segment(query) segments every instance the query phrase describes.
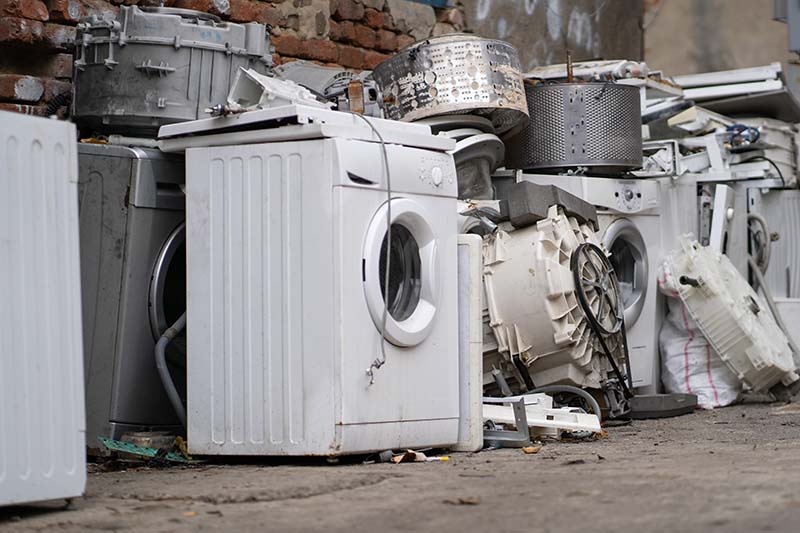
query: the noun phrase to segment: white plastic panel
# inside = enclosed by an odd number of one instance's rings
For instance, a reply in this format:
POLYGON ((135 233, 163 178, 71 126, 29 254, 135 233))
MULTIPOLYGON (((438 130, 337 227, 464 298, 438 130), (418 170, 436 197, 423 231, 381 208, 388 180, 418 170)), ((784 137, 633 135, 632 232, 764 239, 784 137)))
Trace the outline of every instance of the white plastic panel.
POLYGON ((459 429, 458 442, 453 450, 469 452, 480 450, 483 446, 482 392, 483 362, 483 278, 482 238, 477 235, 458 235, 458 242, 459 334, 459 429))
POLYGON ((767 220, 769 233, 777 233, 780 238, 772 243, 769 267, 765 275, 768 286, 774 297, 800 298, 800 190, 773 190, 762 192, 758 190, 751 190, 750 211, 760 214, 767 220))
POLYGON ((0 111, 0 505, 79 496, 83 492, 86 478, 82 339, 78 231, 78 201, 76 135, 73 124, 0 111))
POLYGON ((388 196, 376 181, 380 175, 351 162, 367 160, 380 170, 380 146, 375 143, 330 139, 195 149, 187 150, 187 257, 188 361, 188 441, 192 453, 214 455, 332 455, 451 444, 457 441, 458 411, 455 182, 428 183, 425 156, 440 160, 442 177, 455 172, 450 155, 390 145, 387 149, 395 191, 421 189, 433 195, 401 195, 424 205, 438 239, 441 277, 438 309, 431 333, 418 345, 403 349, 386 342, 387 364, 379 370, 372 387, 365 371, 379 353, 381 335, 370 316, 365 297, 363 252, 368 225, 388 196), (451 189, 453 197, 434 196, 451 189))
POLYGON ((308 429, 318 419, 317 430, 332 433, 332 386, 324 383, 333 374, 333 356, 309 358, 330 351, 331 316, 322 317, 320 309, 330 312, 332 294, 331 277, 317 267, 324 264, 330 271, 330 225, 317 227, 321 245, 313 255, 305 255, 302 239, 305 224, 314 225, 313 214, 328 210, 324 180, 302 180, 303 176, 313 173, 320 177, 323 165, 323 143, 294 143, 296 147, 274 144, 269 152, 256 146, 232 147, 221 150, 190 150, 187 160, 187 261, 193 268, 187 269, 188 393, 188 434, 191 451, 198 453, 274 453, 293 446, 303 449, 307 445, 308 429), (303 324, 313 325, 316 335, 304 335, 303 324), (317 407, 311 414, 308 404, 317 407))

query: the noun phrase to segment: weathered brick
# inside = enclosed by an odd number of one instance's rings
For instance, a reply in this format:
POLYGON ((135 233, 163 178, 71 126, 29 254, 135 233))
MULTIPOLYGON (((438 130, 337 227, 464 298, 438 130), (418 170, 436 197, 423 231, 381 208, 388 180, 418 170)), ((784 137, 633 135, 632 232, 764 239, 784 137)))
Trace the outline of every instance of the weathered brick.
POLYGON ((275 48, 276 52, 282 55, 298 57, 302 50, 302 42, 296 35, 292 34, 287 31, 279 35, 273 36, 271 39, 271 43, 275 48))
POLYGON ((268 4, 260 4, 257 11, 257 16, 253 21, 276 27, 286 25, 286 18, 278 8, 268 4))
POLYGON ((399 34, 401 35, 397 35, 397 49, 401 49, 417 41, 415 38, 409 35, 403 34, 399 34))
POLYGON ((338 62, 341 66, 360 69, 365 69, 365 51, 359 48, 347 45, 340 44, 338 47, 339 51, 338 58, 338 62))
POLYGON ((21 53, 11 51, 7 53, 0 53, 0 72, 34 76, 38 77, 70 79, 72 75, 72 67, 73 59, 71 54, 51 54, 33 51, 28 51, 21 53))
POLYGON ((385 4, 385 0, 359 0, 359 2, 366 7, 374 9, 380 11, 384 9, 385 4))
POLYGON ((331 14, 335 20, 361 20, 364 16, 364 6, 355 0, 330 0, 330 10, 331 14))
POLYGON ((47 0, 47 6, 49 10, 50 21, 59 22, 66 22, 75 23, 85 16, 86 12, 82 4, 79 0, 47 0))
POLYGON ((328 33, 329 38, 333 40, 337 40, 341 39, 342 35, 340 25, 341 24, 337 22, 332 20, 329 23, 329 35, 328 33))
POLYGON ((374 9, 369 8, 365 10, 365 15, 364 19, 367 25, 373 28, 382 28, 384 24, 384 14, 374 9))
POLYGON ((258 18, 260 5, 257 3, 250 0, 230 0, 230 10, 229 17, 231 21, 238 22, 249 22, 254 21, 258 18))
POLYGON ((46 23, 44 25, 43 40, 44 44, 54 49, 65 49, 75 42, 76 31, 74 27, 56 24, 46 23))
POLYGON ((230 0, 174 0, 172 6, 178 8, 189 9, 206 12, 218 15, 230 15, 230 0))
POLYGON ((378 64, 382 62, 391 56, 374 51, 366 51, 364 61, 364 68, 369 69, 374 69, 378 64))
POLYGON ((2 0, 0 3, 0 15, 43 21, 48 21, 48 10, 46 5, 40 0, 2 0))
POLYGON ((8 111, 31 115, 44 116, 44 112, 47 106, 36 106, 20 104, 8 103, 0 103, 0 110, 4 111, 8 111))
POLYGON ((17 44, 25 44, 30 45, 41 41, 44 31, 44 26, 43 22, 11 17, 0 18, 0 43, 17 44))
POLYGON ((44 81, 44 92, 43 99, 48 102, 58 95, 72 91, 72 84, 68 82, 53 79, 49 79, 44 81))
POLYGON ((338 58, 338 50, 336 44, 329 40, 317 39, 312 39, 303 41, 302 52, 303 56, 314 60, 326 62, 336 61, 338 58))
POLYGON ((44 84, 42 80, 36 77, 13 74, 0 74, 0 99, 11 101, 27 103, 35 103, 39 101, 44 93, 44 84))
POLYGON ((379 50, 388 51, 396 51, 398 43, 396 34, 387 30, 380 29, 376 33, 376 46, 379 50))
MULTIPOLYGON (((342 42, 352 43, 356 41, 355 25, 350 21, 342 21, 338 23, 335 36, 331 33, 329 35, 331 39, 342 42)), ((334 24, 335 20, 330 22, 334 24)))
POLYGON ((447 9, 444 9, 437 12, 437 21, 447 23, 453 25, 455 29, 461 31, 464 27, 464 21, 462 11, 457 8, 451 8, 447 9))
POLYGON ((376 44, 375 30, 357 23, 354 28, 355 32, 355 44, 364 48, 374 48, 376 44))
POLYGON ((456 31, 455 27, 449 23, 437 22, 434 26, 432 31, 431 36, 435 37, 447 34, 455 33, 456 31))

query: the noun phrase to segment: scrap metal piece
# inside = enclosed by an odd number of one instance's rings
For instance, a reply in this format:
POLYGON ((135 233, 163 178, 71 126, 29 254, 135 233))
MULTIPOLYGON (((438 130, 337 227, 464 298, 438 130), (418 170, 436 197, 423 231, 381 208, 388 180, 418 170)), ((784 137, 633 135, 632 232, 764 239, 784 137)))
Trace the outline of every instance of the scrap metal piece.
POLYGON ((595 173, 612 173, 642 167, 642 141, 640 89, 609 81, 602 83, 525 84, 530 120, 520 133, 506 139, 506 167, 527 170, 589 168, 595 173))
MULTIPOLYGON (((484 429, 484 447, 500 448, 504 447, 513 448, 523 448, 531 445, 530 432, 528 425, 525 402, 525 398, 521 397, 518 401, 512 403, 515 421, 516 430, 484 429)), ((504 398, 492 399, 484 398, 483 403, 508 403, 508 399, 504 398)))
POLYGON ((372 74, 384 94, 384 111, 389 119, 412 121, 428 117, 465 112, 490 117, 498 135, 514 129, 527 119, 528 112, 518 53, 512 45, 502 41, 481 38, 473 35, 453 34, 429 39, 410 45, 377 66, 372 74))

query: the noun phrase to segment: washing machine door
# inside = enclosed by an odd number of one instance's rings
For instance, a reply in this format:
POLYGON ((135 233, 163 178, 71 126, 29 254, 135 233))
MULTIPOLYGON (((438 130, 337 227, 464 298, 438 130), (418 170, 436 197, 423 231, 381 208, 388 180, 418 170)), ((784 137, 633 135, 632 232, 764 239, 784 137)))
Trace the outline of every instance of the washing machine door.
POLYGON ((439 262, 436 237, 423 208, 418 202, 406 197, 391 200, 391 243, 388 237, 388 227, 389 202, 384 203, 372 218, 365 239, 362 264, 365 295, 371 317, 375 325, 388 341, 398 346, 408 347, 417 345, 425 339, 433 326, 439 303, 439 290, 437 281, 439 262))
POLYGON ((617 275, 624 312, 625 325, 629 331, 638 319, 642 311, 647 291, 647 283, 649 272, 648 258, 646 245, 641 233, 634 223, 629 218, 620 218, 613 221, 606 229, 603 236, 603 244, 610 253, 610 261, 617 275))

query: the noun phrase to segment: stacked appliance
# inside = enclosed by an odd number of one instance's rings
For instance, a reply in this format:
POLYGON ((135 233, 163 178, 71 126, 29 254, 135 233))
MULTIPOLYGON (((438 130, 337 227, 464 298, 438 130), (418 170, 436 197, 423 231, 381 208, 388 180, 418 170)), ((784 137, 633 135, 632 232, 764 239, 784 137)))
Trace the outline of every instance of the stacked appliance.
MULTIPOLYGON (((659 249, 658 184, 634 179, 626 173, 642 165, 641 89, 616 82, 613 78, 575 80, 568 64, 566 80, 554 81, 527 74, 525 89, 530 118, 519 132, 506 139, 505 167, 516 171, 517 187, 506 188, 500 203, 506 202, 511 226, 516 227, 509 237, 523 237, 525 232, 533 233, 527 246, 513 246, 503 234, 504 225, 486 237, 486 284, 490 323, 496 342, 486 345, 485 364, 495 368, 494 381, 511 379, 524 391, 547 385, 567 385, 604 391, 605 406, 613 416, 627 412, 632 388, 653 387, 657 355, 657 324, 655 280, 648 255, 649 248, 659 249), (531 194, 518 186, 524 183, 553 187, 551 212, 534 218, 536 225, 527 228, 517 213, 520 194, 531 194), (492 267, 498 257, 503 265, 518 261, 527 268, 505 273, 503 285, 528 287, 525 307, 493 304, 497 283, 492 267), (535 334, 522 324, 541 325, 552 321, 552 332, 539 331, 535 334), (532 313, 545 313, 545 321, 525 318, 532 313), (497 363, 510 356, 513 365, 497 363), (589 207, 568 209, 570 203, 589 207)), ((545 201, 540 192, 527 202, 545 201)), ((493 386, 484 373, 484 384, 493 386)))
POLYGON ((492 199, 491 173, 503 164, 505 153, 503 140, 516 133, 528 118, 528 108, 517 49, 508 43, 464 34, 452 34, 428 39, 411 44, 376 67, 373 76, 382 92, 384 113, 388 118, 405 121, 418 121, 430 126, 434 133, 455 139, 457 144, 454 152, 459 184, 459 199, 492 199))
MULTIPOLYGON (((661 225, 660 186, 656 180, 609 178, 578 176, 558 176, 558 187, 592 203, 598 209, 599 238, 614 268, 620 289, 620 296, 623 307, 633 386, 644 391, 655 389, 658 382, 658 336, 661 311, 661 304, 656 286, 656 274, 659 263, 665 251, 661 244, 661 225)), ((519 179, 540 184, 552 184, 554 180, 552 175, 522 173, 519 179)))
POLYGON ((409 447, 452 445, 459 442, 459 378, 456 178, 451 139, 431 135, 427 127, 302 106, 287 106, 163 127, 160 132, 164 149, 187 149, 187 185, 188 331, 188 440, 191 453, 214 455, 337 455, 409 447))
MULTIPOLYGON (((233 24, 206 13, 180 9, 122 6, 115 20, 90 17, 78 24, 72 115, 87 141, 78 144, 80 195, 80 221, 87 412, 87 443, 91 450, 98 448, 97 436, 118 439, 129 431, 180 431, 180 423, 164 391, 154 357, 155 342, 185 311, 184 155, 160 152, 154 138, 160 126, 209 116, 214 105, 224 103, 239 67, 266 73, 272 64, 266 28, 263 24, 233 24)), ((185 338, 171 345, 166 359, 182 393, 185 371, 185 338)))
POLYGON ((0 270, 3 274, 0 282, 0 505, 14 504, 79 496, 83 493, 86 479, 79 257, 78 240, 76 131, 73 124, 0 111, 0 270))

